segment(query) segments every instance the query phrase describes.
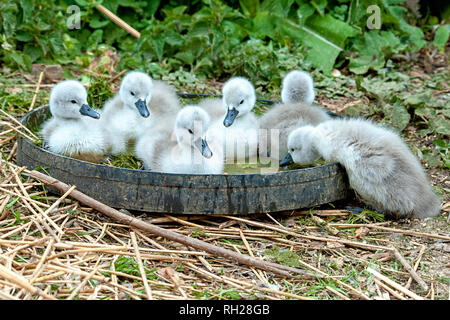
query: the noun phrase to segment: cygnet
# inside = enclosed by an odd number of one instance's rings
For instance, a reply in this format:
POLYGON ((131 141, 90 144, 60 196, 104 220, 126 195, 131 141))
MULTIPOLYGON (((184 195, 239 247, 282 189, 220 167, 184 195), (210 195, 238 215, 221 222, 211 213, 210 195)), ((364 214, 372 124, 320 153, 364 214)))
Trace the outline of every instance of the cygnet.
POLYGON ((374 124, 370 120, 356 119, 336 119, 321 123, 315 127, 311 126, 306 126, 295 130, 289 135, 288 144, 289 153, 279 165, 286 165, 292 162, 303 164, 310 164, 315 162, 319 157, 323 157, 326 161, 338 162, 345 168, 349 178, 350 186, 362 201, 376 210, 398 218, 411 216, 418 218, 432 217, 438 215, 440 211, 440 202, 438 198, 433 192, 425 173, 418 159, 414 156, 398 134, 391 130, 374 124))
POLYGON ((173 131, 161 130, 152 135, 148 135, 140 139, 136 145, 135 150, 136 156, 144 162, 144 169, 161 172, 194 174, 219 174, 223 172, 223 154, 221 148, 216 148, 217 152, 212 152, 206 139, 206 132, 209 126, 210 118, 206 111, 196 106, 185 106, 178 112, 173 129, 173 131))
POLYGON ((88 106, 87 99, 87 94, 86 90, 80 82, 73 80, 66 80, 60 82, 53 87, 50 93, 49 105, 52 117, 45 122, 41 131, 44 141, 44 146, 53 152, 70 157, 86 161, 97 162, 102 158, 106 148, 104 137, 99 122, 100 114, 88 106))
POLYGON ((287 153, 287 138, 290 132, 299 127, 306 125, 316 125, 322 122, 331 119, 326 110, 319 106, 311 104, 314 99, 314 92, 312 79, 306 72, 295 70, 287 74, 282 82, 282 103, 276 104, 259 118, 260 135, 259 140, 259 150, 260 156, 267 156, 277 161, 287 153))
POLYGON ((153 82, 152 78, 143 72, 136 71, 132 71, 127 73, 123 79, 118 93, 111 99, 106 102, 101 112, 102 117, 101 121, 109 151, 113 155, 126 151, 128 143, 132 140, 136 139, 145 126, 142 119, 151 116, 146 103, 152 99, 153 82))

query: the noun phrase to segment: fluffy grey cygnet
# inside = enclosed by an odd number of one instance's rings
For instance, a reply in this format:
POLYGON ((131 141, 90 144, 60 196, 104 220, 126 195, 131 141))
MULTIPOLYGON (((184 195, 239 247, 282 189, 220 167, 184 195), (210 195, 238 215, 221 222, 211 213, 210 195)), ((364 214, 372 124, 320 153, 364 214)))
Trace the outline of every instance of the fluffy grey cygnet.
POLYGON ((287 74, 283 80, 282 97, 282 103, 276 104, 268 111, 263 114, 259 119, 260 136, 259 137, 259 155, 271 157, 275 161, 280 159, 287 153, 287 139, 290 132, 299 127, 307 125, 316 125, 322 122, 331 119, 324 108, 311 104, 314 99, 314 94, 312 78, 306 72, 295 70, 287 74), (279 137, 277 140, 277 131, 271 130, 278 130, 279 137))
POLYGON ((181 109, 181 105, 175 89, 174 87, 160 80, 154 80, 153 83, 152 95, 151 99, 147 101, 147 106, 151 114, 151 116, 147 118, 141 118, 142 125, 142 129, 139 134, 143 133, 149 129, 162 125, 169 128, 173 128, 177 114, 181 109))
POLYGON ((293 70, 286 75, 283 79, 282 84, 281 98, 283 103, 304 102, 302 103, 311 104, 314 100, 315 96, 314 87, 314 83, 312 78, 310 74, 306 72, 298 70, 293 70))
POLYGON ((346 169, 351 187, 362 201, 378 211, 386 213, 398 218, 411 216, 418 218, 432 217, 438 215, 441 207, 439 198, 434 194, 424 171, 418 159, 414 156, 398 134, 391 130, 374 124, 370 120, 356 119, 337 119, 324 122, 316 126, 306 126, 295 130, 289 135, 288 142, 289 155, 280 164, 285 165, 291 162, 302 164, 310 164, 315 162, 319 157, 323 157, 326 161, 338 162, 346 169))
POLYGON ((90 108, 87 102, 87 94, 86 90, 80 82, 73 80, 66 80, 60 82, 53 87, 50 94, 49 104, 52 117, 44 123, 41 133, 43 137, 45 146, 51 151, 63 155, 91 162, 98 162, 102 157, 106 149, 105 139, 99 123, 100 114, 96 111, 90 108))

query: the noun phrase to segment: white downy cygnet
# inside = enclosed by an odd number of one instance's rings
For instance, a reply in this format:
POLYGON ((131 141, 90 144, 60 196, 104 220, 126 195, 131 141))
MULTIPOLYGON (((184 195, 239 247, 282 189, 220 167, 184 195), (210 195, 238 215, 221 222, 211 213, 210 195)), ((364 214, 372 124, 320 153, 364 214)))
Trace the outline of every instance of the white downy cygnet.
POLYGON ((172 132, 166 130, 162 130, 153 135, 148 135, 140 139, 136 145, 135 150, 137 157, 143 161, 145 169, 160 172, 175 173, 198 174, 219 174, 223 172, 223 155, 221 147, 216 148, 217 152, 212 152, 206 140, 206 132, 209 125, 210 119, 206 111, 201 108, 194 106, 185 106, 178 112, 172 132))
POLYGON ((440 202, 438 198, 433 192, 421 164, 398 135, 389 129, 378 126, 368 120, 358 119, 337 119, 324 122, 315 127, 307 126, 294 130, 289 136, 288 143, 289 153, 279 165, 285 165, 291 162, 302 164, 311 164, 321 156, 327 161, 338 162, 345 168, 349 178, 350 186, 361 200, 376 210, 398 218, 410 216, 420 218, 430 217, 438 215, 440 211, 440 202))
MULTIPOLYGON (((251 83, 246 79, 242 77, 233 77, 224 84, 222 90, 223 97, 221 101, 223 110, 223 116, 214 122, 209 130, 208 135, 222 141, 227 164, 235 161, 244 162, 249 158, 256 158, 258 143, 258 121, 255 115, 252 111, 256 101, 255 89, 251 83)), ((205 101, 199 105, 216 117, 219 113, 218 108, 218 99, 209 99, 211 105, 207 106, 205 101)))
POLYGON ((98 162, 102 157, 106 150, 106 146, 104 138, 99 122, 100 114, 89 107, 87 100, 87 94, 86 90, 80 82, 73 80, 66 80, 60 82, 53 87, 50 94, 49 104, 52 117, 45 122, 41 131, 44 141, 44 146, 53 152, 82 160, 93 162, 98 162))
POLYGON ((151 77, 142 72, 136 71, 132 71, 127 73, 123 79, 118 93, 111 99, 106 102, 101 112, 102 118, 101 122, 105 134, 106 140, 110 153, 114 155, 126 151, 129 141, 137 138, 144 126, 142 119, 151 116, 146 103, 152 99, 153 82, 151 77))
POLYGON ((267 156, 277 161, 287 153, 287 139, 290 132, 299 127, 307 125, 316 125, 322 122, 330 119, 330 117, 322 107, 312 104, 315 97, 312 78, 306 72, 295 70, 287 74, 282 81, 282 103, 276 104, 268 111, 263 114, 259 119, 260 134, 259 141, 259 148, 260 156, 267 156))

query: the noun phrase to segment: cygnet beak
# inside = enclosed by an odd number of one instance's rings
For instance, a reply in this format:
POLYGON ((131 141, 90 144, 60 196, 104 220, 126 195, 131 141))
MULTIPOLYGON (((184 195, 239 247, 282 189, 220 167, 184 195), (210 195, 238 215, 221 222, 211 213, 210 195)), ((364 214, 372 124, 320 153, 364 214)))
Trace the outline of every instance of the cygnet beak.
POLYGON ((228 127, 232 125, 239 112, 235 107, 229 108, 231 107, 229 107, 225 118, 223 123, 225 127, 228 127))
POLYGON ((280 163, 280 166, 286 166, 292 164, 294 162, 292 157, 290 153, 288 153, 285 157, 280 163))
POLYGON ((201 139, 203 138, 198 138, 198 139, 194 141, 194 145, 199 149, 203 157, 208 158, 208 159, 212 157, 212 152, 209 147, 206 141, 207 140, 201 139))
POLYGON ((139 99, 135 104, 141 116, 145 117, 145 118, 149 117, 150 113, 147 107, 146 102, 145 100, 139 99))
POLYGON ((83 115, 91 117, 95 119, 99 119, 100 118, 100 114, 92 109, 89 105, 85 104, 83 104, 79 110, 79 112, 83 115))

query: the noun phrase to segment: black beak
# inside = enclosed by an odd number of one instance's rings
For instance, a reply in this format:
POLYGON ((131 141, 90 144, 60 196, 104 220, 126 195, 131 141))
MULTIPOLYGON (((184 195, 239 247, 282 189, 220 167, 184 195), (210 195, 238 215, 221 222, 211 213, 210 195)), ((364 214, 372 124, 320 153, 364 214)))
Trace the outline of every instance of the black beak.
POLYGON ((145 99, 144 101, 140 99, 135 103, 135 104, 138 110, 141 115, 142 116, 146 118, 149 117, 150 113, 147 107, 145 99))
POLYGON ((290 153, 288 153, 285 157, 280 163, 280 166, 286 166, 292 164, 294 162, 290 153))
POLYGON ((95 119, 99 119, 100 118, 100 114, 92 109, 89 105, 85 104, 83 104, 80 109, 79 112, 83 115, 91 117, 95 119))
POLYGON ((206 141, 206 140, 200 138, 196 140, 194 144, 200 150, 203 157, 208 158, 208 159, 212 157, 212 152, 209 147, 206 141))
POLYGON ((228 110, 225 118, 223 123, 225 127, 228 127, 232 125, 235 119, 239 112, 234 106, 233 108, 229 109, 228 110))

